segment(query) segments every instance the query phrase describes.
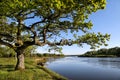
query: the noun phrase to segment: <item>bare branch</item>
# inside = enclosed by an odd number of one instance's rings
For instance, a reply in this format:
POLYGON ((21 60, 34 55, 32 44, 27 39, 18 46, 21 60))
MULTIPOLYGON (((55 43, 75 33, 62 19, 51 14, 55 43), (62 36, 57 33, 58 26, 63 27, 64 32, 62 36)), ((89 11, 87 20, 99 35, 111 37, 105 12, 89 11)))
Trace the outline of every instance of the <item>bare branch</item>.
POLYGON ((31 29, 32 28, 36 27, 34 26, 40 23, 46 22, 45 21, 46 19, 45 18, 41 21, 36 22, 31 25, 31 29))
POLYGON ((36 17, 34 16, 30 17, 26 17, 25 19, 31 19, 36 17))

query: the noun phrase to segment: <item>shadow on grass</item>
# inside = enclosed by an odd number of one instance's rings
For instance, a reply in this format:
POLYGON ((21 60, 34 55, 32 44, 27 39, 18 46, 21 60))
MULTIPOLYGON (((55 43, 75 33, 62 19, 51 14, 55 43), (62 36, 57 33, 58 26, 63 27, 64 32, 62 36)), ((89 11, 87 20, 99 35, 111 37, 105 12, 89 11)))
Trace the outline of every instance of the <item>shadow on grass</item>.
POLYGON ((14 67, 16 66, 12 65, 0 65, 0 69, 3 70, 5 70, 9 72, 12 71, 14 71, 14 67))

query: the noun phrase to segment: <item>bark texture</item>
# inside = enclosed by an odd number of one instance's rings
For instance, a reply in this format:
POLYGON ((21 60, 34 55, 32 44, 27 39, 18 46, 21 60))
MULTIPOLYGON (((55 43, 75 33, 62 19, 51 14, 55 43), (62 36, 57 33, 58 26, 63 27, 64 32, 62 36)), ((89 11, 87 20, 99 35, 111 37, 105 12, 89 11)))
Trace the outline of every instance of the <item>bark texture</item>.
POLYGON ((17 63, 15 69, 16 70, 24 70, 25 69, 24 60, 24 56, 23 52, 19 51, 18 53, 17 51, 17 63))

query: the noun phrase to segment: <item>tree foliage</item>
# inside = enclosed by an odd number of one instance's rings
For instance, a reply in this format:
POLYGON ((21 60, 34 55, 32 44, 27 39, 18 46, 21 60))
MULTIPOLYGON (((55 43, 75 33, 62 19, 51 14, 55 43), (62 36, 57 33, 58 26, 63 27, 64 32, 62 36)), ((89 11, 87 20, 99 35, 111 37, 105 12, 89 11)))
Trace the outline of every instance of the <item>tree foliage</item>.
MULTIPOLYGON (((91 21, 89 20, 88 19, 89 15, 98 10, 103 9, 104 9, 106 4, 106 0, 0 0, 0 44, 8 46, 13 49, 18 54, 17 57, 19 58, 25 59, 21 57, 18 56, 23 56, 22 54, 26 48, 32 45, 44 46, 47 45, 51 47, 63 46, 66 45, 70 46, 74 44, 80 45, 81 46, 85 43, 91 46, 91 48, 94 48, 99 46, 103 44, 106 45, 106 40, 109 40, 110 35, 106 34, 104 35, 99 32, 100 33, 96 33, 89 31, 91 30, 93 25, 91 21), (66 36, 71 36, 69 37, 66 36)), ((22 61, 21 65, 23 65, 22 63, 25 61, 22 61)))
POLYGON ((59 45, 59 46, 76 44, 81 45, 83 44, 81 43, 86 43, 92 46, 92 48, 96 47, 97 46, 96 44, 100 45, 105 42, 106 39, 109 39, 109 34, 103 35, 99 33, 97 34, 87 32, 92 28, 92 24, 91 21, 87 21, 89 15, 93 12, 95 12, 100 9, 104 9, 106 3, 105 0, 80 0, 82 1, 76 0, 2 0, 0 3, 0 7, 1 7, 0 11, 0 15, 1 17, 5 17, 7 20, 0 25, 0 33, 1 41, 2 45, 5 41, 6 44, 10 44, 11 46, 15 48, 19 46, 17 45, 27 47, 31 45, 36 45, 43 46, 47 44, 51 46, 59 45), (74 34, 74 37, 70 37, 70 39, 66 39, 63 35, 62 37, 60 36, 64 33, 62 32, 68 33, 69 31, 74 34), (34 23, 28 23, 24 22, 27 20, 32 20, 33 22, 34 23), (82 37, 81 34, 78 34, 76 33, 80 31, 84 32, 83 33, 82 37), (38 20, 34 22, 33 20, 34 20, 36 19, 38 20), (4 36, 3 34, 4 32, 4 36))

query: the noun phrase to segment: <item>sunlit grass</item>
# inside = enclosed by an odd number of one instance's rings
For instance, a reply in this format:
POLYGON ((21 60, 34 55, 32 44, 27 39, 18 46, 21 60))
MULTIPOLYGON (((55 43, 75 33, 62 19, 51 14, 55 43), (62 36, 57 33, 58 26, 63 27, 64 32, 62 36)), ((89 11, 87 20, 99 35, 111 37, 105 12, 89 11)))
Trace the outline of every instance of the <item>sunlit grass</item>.
POLYGON ((27 58, 25 59, 25 63, 26 69, 22 71, 15 71, 14 69, 16 61, 15 58, 0 58, 0 80, 66 80, 65 78, 54 72, 51 72, 53 71, 47 69, 47 68, 36 65, 35 60, 34 62, 34 58, 27 58))

